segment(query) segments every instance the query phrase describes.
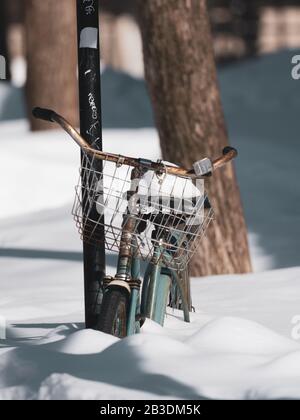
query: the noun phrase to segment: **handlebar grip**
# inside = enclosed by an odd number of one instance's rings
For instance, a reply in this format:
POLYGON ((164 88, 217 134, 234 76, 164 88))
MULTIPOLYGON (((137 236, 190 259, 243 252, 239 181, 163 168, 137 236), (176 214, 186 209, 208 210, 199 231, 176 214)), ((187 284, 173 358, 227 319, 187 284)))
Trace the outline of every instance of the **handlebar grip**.
POLYGON ((56 113, 52 110, 37 107, 33 109, 32 113, 35 118, 46 121, 50 122, 54 122, 56 113))
POLYGON ((213 162, 213 169, 215 170, 220 168, 229 163, 235 158, 238 156, 238 153, 236 149, 229 146, 228 146, 223 149, 223 156, 217 159, 213 162))
POLYGON ((238 152, 235 148, 228 146, 224 148, 223 151, 223 156, 225 156, 229 154, 230 153, 235 157, 236 157, 238 156, 238 152))

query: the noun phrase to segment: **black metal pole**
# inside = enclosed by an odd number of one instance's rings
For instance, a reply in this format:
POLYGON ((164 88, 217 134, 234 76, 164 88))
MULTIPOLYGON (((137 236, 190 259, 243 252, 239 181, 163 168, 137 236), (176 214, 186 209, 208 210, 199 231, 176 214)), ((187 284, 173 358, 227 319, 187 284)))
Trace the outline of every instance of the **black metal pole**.
MULTIPOLYGON (((102 151, 101 97, 100 62, 99 29, 99 4, 98 0, 77 0, 78 40, 79 97, 80 111, 80 130, 82 135, 86 140, 90 144, 102 151)), ((98 227, 100 234, 104 242, 97 246, 84 243, 83 249, 84 257, 84 279, 85 301, 85 314, 86 328, 96 328, 99 314, 102 297, 102 290, 103 278, 105 274, 105 257, 104 234, 104 228, 98 227)), ((94 162, 92 168, 102 173, 102 162, 94 162)))

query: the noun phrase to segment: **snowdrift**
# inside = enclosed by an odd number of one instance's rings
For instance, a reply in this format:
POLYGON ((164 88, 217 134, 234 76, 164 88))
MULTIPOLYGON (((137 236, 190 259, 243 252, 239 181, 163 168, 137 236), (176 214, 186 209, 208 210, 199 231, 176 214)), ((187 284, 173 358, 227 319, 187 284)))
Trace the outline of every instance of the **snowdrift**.
POLYGON ((300 398, 300 348, 299 344, 255 322, 235 317, 218 317, 201 326, 205 318, 200 314, 193 314, 191 325, 183 325, 179 313, 171 313, 168 318, 165 329, 148 320, 142 334, 120 340, 102 333, 88 330, 81 330, 78 325, 62 325, 52 330, 42 338, 32 338, 37 333, 33 325, 19 326, 19 330, 14 328, 11 333, 9 329, 6 345, 14 348, 0 350, 0 399, 100 399, 271 399, 300 398), (27 338, 20 333, 27 327, 27 338))

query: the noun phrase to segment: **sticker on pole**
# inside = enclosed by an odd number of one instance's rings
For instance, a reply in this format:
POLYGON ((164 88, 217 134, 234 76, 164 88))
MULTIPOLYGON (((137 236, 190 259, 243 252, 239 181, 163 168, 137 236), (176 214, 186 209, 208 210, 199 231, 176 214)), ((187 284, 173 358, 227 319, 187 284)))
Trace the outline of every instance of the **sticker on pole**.
POLYGON ((87 27, 83 29, 82 28, 80 35, 80 48, 84 48, 97 49, 98 45, 98 29, 96 28, 91 27, 87 27))
POLYGON ((6 60, 4 56, 0 55, 0 78, 1 80, 5 80, 6 78, 6 60))

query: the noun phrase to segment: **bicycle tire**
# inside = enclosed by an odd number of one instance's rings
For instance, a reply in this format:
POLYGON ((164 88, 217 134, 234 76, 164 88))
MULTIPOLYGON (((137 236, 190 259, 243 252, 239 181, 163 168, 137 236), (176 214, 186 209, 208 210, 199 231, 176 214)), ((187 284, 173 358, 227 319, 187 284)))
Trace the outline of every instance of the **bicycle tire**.
POLYGON ((98 330, 105 333, 115 336, 119 338, 124 338, 127 334, 127 325, 129 302, 129 293, 125 288, 116 286, 112 286, 107 289, 104 294, 103 300, 99 316, 98 330))

